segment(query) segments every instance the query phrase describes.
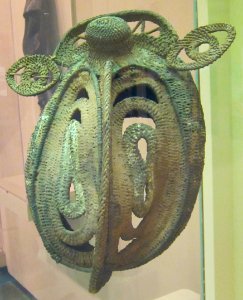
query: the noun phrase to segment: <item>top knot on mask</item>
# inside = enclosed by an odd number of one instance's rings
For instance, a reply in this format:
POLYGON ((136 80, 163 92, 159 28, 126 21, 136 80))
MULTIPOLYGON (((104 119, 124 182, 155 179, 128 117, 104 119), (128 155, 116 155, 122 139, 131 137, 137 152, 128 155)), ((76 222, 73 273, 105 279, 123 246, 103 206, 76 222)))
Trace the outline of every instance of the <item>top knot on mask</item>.
POLYGON ((90 47, 96 50, 106 52, 115 51, 127 48, 127 43, 132 35, 131 30, 126 21, 118 17, 110 16, 100 17, 100 18, 96 19, 89 23, 86 29, 86 38, 88 43, 90 47))

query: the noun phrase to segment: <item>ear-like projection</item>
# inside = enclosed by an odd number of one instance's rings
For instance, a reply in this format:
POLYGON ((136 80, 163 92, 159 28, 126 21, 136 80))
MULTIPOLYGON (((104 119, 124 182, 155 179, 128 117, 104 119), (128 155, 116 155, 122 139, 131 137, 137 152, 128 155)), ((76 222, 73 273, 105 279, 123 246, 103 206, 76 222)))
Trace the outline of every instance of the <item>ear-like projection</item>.
POLYGON ((150 261, 168 248, 185 227, 190 217, 201 182, 204 159, 205 130, 202 110, 197 89, 189 72, 178 71, 203 67, 221 56, 234 39, 234 29, 229 25, 217 24, 200 28, 191 32, 181 42, 172 26, 162 17, 150 12, 140 11, 126 11, 93 18, 82 22, 70 30, 60 43, 52 57, 36 56, 25 57, 12 66, 7 74, 8 83, 17 92, 23 95, 32 95, 42 92, 58 82, 55 92, 42 113, 32 137, 25 169, 27 195, 33 218, 45 246, 54 260, 75 269, 91 272, 89 291, 97 292, 109 279, 113 271, 119 271, 137 267, 150 261), (194 62, 186 64, 176 57, 183 48, 194 62), (221 45, 212 34, 220 30, 226 31, 228 36, 221 45), (209 50, 204 53, 199 53, 198 46, 209 43, 209 50), (143 140, 148 152, 143 156, 138 145, 143 140), (129 117, 136 117, 135 121, 124 130, 124 125, 129 117), (20 80, 16 82, 15 75, 21 73, 20 80), (146 118, 145 125, 138 117, 146 118))
POLYGON ((34 55, 30 56, 26 56, 18 60, 8 71, 6 75, 7 82, 12 89, 19 94, 25 96, 31 96, 39 94, 49 89, 58 81, 60 74, 59 70, 57 66, 53 61, 51 57, 46 56, 42 55, 34 55))
POLYGON ((166 58, 169 66, 178 70, 192 70, 202 68, 212 63, 222 56, 225 51, 229 48, 233 41, 235 37, 235 30, 233 26, 226 24, 216 24, 200 27, 197 29, 192 31, 184 37, 184 39, 177 41, 171 48, 166 58), (184 49, 189 58, 195 61, 190 63, 185 63, 181 60, 177 58, 178 54, 184 49), (211 33, 216 33, 218 32, 226 32, 227 36, 224 42, 221 45, 218 39, 211 33), (209 49, 203 52, 199 52, 199 45, 208 45, 209 49))

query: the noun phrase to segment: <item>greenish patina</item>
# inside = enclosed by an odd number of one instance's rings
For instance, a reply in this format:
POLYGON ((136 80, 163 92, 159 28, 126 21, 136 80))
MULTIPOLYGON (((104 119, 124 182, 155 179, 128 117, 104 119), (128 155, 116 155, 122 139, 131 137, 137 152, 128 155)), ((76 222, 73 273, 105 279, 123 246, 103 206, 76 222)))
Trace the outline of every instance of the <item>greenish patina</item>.
POLYGON ((171 25, 162 17, 148 11, 126 11, 89 19, 72 28, 60 43, 53 56, 32 55, 22 58, 11 67, 7 74, 8 84, 18 93, 26 96, 39 94, 59 82, 55 92, 42 113, 32 137, 25 169, 27 195, 34 221, 47 250, 55 261, 76 269, 91 271, 90 292, 97 292, 110 278, 112 271, 134 268, 146 263, 166 250, 186 225, 192 211, 200 185, 204 158, 205 130, 202 111, 197 90, 188 70, 198 69, 211 63, 221 56, 234 40, 235 32, 231 25, 218 24, 201 27, 189 33, 184 39, 180 40, 171 25), (140 119, 122 132, 124 120, 129 117, 149 117, 154 126, 141 123, 140 119), (143 138, 147 143, 147 157, 143 160, 137 144, 143 138), (220 44, 213 33, 224 30, 227 34, 224 44, 220 44), (178 56, 183 48, 192 61, 188 63, 183 62, 178 56), (209 44, 207 52, 199 52, 198 47, 203 44, 209 44), (139 225, 134 226, 132 222, 133 215, 141 219, 139 225), (122 250, 119 246, 120 240, 130 241, 122 250), (21 72, 20 81, 15 81, 15 74, 21 72))

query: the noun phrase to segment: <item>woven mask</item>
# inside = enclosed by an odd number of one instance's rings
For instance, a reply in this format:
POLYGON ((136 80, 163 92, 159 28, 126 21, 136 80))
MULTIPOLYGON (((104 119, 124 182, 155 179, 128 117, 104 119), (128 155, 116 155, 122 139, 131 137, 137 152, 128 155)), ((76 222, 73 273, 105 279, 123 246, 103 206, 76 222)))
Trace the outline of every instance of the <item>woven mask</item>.
POLYGON ((91 271, 90 292, 97 292, 110 278, 112 271, 125 270, 143 265, 166 250, 185 227, 191 214, 200 185, 204 158, 205 128, 197 89, 188 70, 198 69, 210 64, 221 56, 234 40, 235 32, 231 25, 217 24, 201 27, 192 31, 181 41, 172 27, 164 18, 151 12, 139 11, 126 11, 92 18, 82 22, 70 30, 61 42, 52 56, 34 55, 21 58, 7 72, 8 85, 19 94, 27 96, 40 94, 56 84, 55 92, 42 113, 32 136, 25 171, 27 195, 33 218, 47 250, 55 261, 76 269, 91 271), (143 138, 147 145, 147 156, 143 159, 137 144, 143 138), (228 33, 224 43, 220 43, 212 33, 223 31, 228 33), (135 121, 122 132, 124 119, 136 116, 135 121), (186 63, 177 57, 183 49, 192 61, 186 63), (198 52, 201 44, 209 44, 207 52, 198 52), (139 116, 150 120, 147 124, 141 123, 139 116), (135 226, 132 221, 135 215, 139 223, 135 226), (153 25, 149 31, 146 27, 148 23, 153 25), (20 75, 20 80, 16 80, 16 74, 20 75), (121 241, 126 241, 121 249, 121 241))

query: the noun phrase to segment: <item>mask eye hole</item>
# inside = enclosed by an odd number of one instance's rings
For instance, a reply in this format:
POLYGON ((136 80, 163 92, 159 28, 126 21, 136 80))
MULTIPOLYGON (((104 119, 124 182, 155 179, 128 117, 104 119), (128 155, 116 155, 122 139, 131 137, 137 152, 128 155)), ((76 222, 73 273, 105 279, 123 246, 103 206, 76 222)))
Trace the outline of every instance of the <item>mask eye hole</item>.
POLYGON ((87 90, 84 88, 82 88, 78 93, 76 99, 76 101, 83 99, 83 98, 88 99, 89 99, 89 96, 87 90))
POLYGON ((71 117, 71 120, 75 120, 79 122, 81 125, 81 113, 79 109, 76 109, 73 113, 71 117))
POLYGON ((136 85, 126 88, 118 94, 113 105, 114 106, 118 103, 128 98, 135 97, 142 97, 150 100, 154 102, 158 103, 157 97, 155 93, 151 87, 147 84, 139 84, 137 85, 136 85))

